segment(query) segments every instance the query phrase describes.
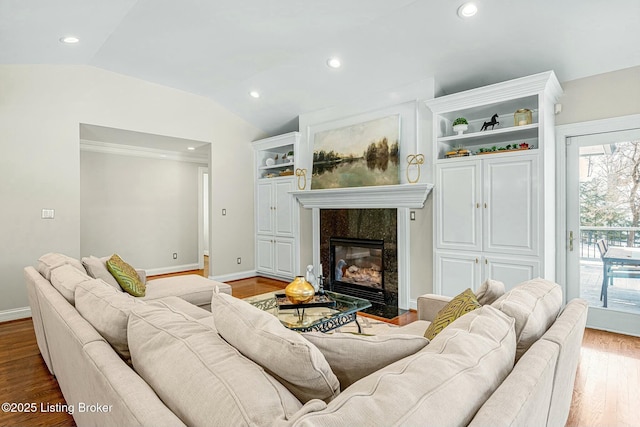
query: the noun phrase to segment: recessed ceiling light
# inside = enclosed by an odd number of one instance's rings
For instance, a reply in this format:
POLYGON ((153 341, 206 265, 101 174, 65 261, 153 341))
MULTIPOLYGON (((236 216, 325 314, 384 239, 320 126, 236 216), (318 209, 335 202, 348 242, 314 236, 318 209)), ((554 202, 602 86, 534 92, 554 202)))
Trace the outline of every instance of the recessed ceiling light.
POLYGON ((329 58, 327 61, 327 65, 332 68, 339 68, 341 65, 341 63, 339 59, 334 57, 333 58, 329 58))
POLYGON ((254 98, 260 98, 260 93, 256 91, 252 91, 248 93, 250 94, 249 95, 254 98))
POLYGON ((74 44, 79 42, 79 38, 78 38, 74 36, 66 36, 61 38, 60 37, 60 42, 67 44, 74 44))
POLYGON ((195 150, 195 147, 189 146, 191 147, 187 147, 188 150, 193 151, 195 150))
POLYGON ((464 18, 468 18, 474 16, 477 12, 478 11, 477 7, 474 3, 470 2, 462 4, 459 8, 457 12, 458 16, 464 19, 464 18))

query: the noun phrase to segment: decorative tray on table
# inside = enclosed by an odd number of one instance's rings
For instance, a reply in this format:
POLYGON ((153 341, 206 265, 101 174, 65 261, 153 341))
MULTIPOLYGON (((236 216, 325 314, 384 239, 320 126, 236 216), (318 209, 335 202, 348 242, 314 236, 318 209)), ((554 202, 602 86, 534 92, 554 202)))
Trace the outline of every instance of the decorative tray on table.
POLYGON ((299 304, 295 304, 290 301, 285 294, 275 294, 277 304, 280 309, 297 309, 301 308, 322 307, 333 307, 336 305, 336 301, 331 298, 327 295, 321 295, 315 294, 311 300, 305 303, 299 304))

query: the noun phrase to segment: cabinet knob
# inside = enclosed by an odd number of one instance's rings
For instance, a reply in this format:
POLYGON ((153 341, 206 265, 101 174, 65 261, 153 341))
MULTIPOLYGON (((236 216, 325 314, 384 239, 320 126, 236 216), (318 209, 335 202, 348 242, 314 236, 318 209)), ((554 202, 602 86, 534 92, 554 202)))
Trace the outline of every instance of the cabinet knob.
POLYGON ((485 257, 485 264, 488 265, 488 261, 485 257))
POLYGON ((486 210, 487 206, 487 203, 484 203, 484 207, 486 210))
POLYGON ((477 257, 476 256, 475 263, 478 264, 479 262, 479 261, 477 257))
POLYGON ((476 203, 476 208, 480 208, 480 204, 478 203, 476 203))

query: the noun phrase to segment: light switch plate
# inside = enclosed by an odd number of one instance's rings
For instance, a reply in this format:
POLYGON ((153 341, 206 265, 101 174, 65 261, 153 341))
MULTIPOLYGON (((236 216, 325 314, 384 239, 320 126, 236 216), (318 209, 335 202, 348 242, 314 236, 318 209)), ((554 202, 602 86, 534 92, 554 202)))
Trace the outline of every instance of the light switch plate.
POLYGON ((42 209, 41 219, 54 219, 55 217, 55 210, 53 209, 42 209))

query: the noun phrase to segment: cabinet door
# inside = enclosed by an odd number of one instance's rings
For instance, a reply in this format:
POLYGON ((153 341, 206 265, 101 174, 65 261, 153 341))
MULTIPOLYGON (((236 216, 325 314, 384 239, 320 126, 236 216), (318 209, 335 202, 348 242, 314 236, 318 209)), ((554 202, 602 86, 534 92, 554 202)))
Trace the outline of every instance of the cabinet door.
POLYGON ((294 276, 294 251, 295 247, 293 239, 280 238, 276 238, 274 251, 275 253, 275 274, 293 278, 294 276))
POLYGON ((275 233, 278 235, 282 235, 293 236, 294 225, 293 222, 294 198, 289 192, 293 190, 293 180, 286 180, 284 181, 278 181, 274 183, 275 189, 275 208, 274 212, 275 216, 275 233))
POLYGON ((527 155, 503 159, 486 159, 483 166, 484 195, 483 212, 483 251, 524 255, 538 255, 539 240, 538 235, 539 226, 538 203, 538 155, 527 155))
POLYGON ((274 273, 274 262, 275 258, 274 253, 274 241, 272 237, 266 236, 257 236, 256 243, 256 271, 263 272, 274 273))
POLYGON ((484 268, 484 279, 489 278, 503 282, 507 291, 511 289, 520 283, 534 278, 539 277, 540 265, 538 259, 531 259, 515 257, 497 256, 486 254, 483 262, 484 268))
POLYGON ((464 291, 465 289, 470 288, 475 291, 480 286, 481 282, 480 275, 481 271, 479 255, 468 253, 441 251, 437 251, 435 257, 435 271, 436 283, 434 288, 434 292, 453 297, 464 291))
POLYGON ((271 182, 259 182, 257 186, 256 216, 257 228, 256 233, 273 233, 273 215, 274 210, 273 195, 273 187, 271 182))
POLYGON ((442 165, 437 165, 437 182, 434 189, 437 199, 436 226, 437 248, 470 250, 477 251, 481 250, 480 188, 480 161, 468 161, 442 165))

